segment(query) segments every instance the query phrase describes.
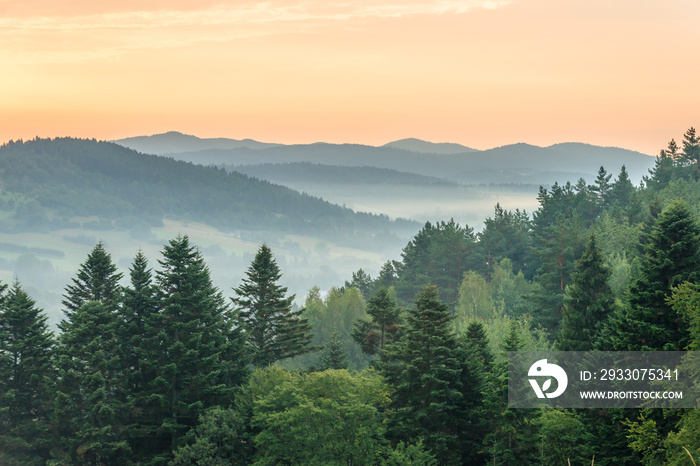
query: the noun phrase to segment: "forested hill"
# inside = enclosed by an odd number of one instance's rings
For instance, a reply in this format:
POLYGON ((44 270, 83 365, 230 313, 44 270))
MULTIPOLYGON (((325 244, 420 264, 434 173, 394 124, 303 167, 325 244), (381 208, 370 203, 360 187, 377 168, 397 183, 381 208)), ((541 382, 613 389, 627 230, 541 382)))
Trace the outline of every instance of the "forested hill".
POLYGON ((364 167, 355 167, 317 164, 306 162, 297 162, 293 163, 247 165, 239 166, 226 166, 235 171, 257 178, 286 185, 288 183, 319 182, 332 185, 338 183, 364 185, 382 184, 387 185, 453 186, 457 185, 444 179, 395 170, 363 166, 364 167))
POLYGON ((51 225, 57 227, 71 222, 73 218, 95 216, 124 224, 144 222, 158 225, 165 216, 203 222, 221 229, 280 230, 302 233, 351 234, 355 229, 377 231, 407 224, 403 222, 392 222, 385 216, 359 213, 295 191, 237 173, 156 156, 142 154, 113 143, 69 138, 9 142, 0 147, 0 185, 4 210, 15 212, 5 219, 3 229, 16 231, 51 225))

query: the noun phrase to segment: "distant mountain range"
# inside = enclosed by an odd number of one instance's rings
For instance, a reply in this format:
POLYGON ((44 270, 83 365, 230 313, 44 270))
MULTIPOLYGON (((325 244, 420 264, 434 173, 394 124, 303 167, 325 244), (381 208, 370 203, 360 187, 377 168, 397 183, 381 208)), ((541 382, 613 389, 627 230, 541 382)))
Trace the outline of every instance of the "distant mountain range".
POLYGON ((231 166, 292 163, 307 163, 340 166, 382 168, 440 178, 462 184, 551 184, 555 182, 575 181, 581 177, 590 182, 594 180, 601 165, 616 176, 623 164, 636 184, 654 164, 655 158, 638 152, 612 147, 603 147, 580 143, 566 143, 543 147, 520 143, 481 151, 457 144, 443 143, 437 144, 415 139, 406 139, 389 143, 379 147, 355 144, 333 144, 321 143, 298 145, 288 145, 264 143, 251 140, 217 139, 203 139, 174 132, 164 134, 117 140, 115 143, 143 152, 170 156, 177 159, 205 165, 226 165, 231 166))

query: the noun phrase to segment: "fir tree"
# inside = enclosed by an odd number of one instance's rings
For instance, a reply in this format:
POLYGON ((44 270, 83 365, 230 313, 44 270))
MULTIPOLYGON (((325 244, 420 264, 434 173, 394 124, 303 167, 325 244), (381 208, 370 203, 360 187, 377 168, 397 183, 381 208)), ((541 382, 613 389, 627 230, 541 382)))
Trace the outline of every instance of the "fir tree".
POLYGON ((135 257, 130 272, 130 286, 123 289, 123 304, 118 321, 117 334, 121 351, 121 363, 125 373, 126 402, 124 420, 132 452, 131 458, 136 461, 147 461, 157 450, 153 448, 158 443, 153 441, 158 437, 160 421, 157 408, 149 399, 154 390, 154 382, 158 376, 161 360, 159 354, 161 349, 159 334, 166 324, 160 311, 160 303, 157 295, 158 289, 153 282, 152 270, 148 268, 148 261, 140 250, 135 257))
POLYGON ((234 317, 217 288, 212 284, 209 271, 197 249, 191 245, 187 236, 180 236, 165 245, 156 278, 158 284, 163 327, 158 335, 160 347, 155 357, 160 356, 158 374, 150 398, 158 401, 162 417, 161 430, 154 442, 160 442, 163 453, 155 458, 161 462, 169 457, 171 449, 181 446, 184 433, 195 425, 199 417, 208 407, 217 406, 227 407, 233 402, 233 393, 237 385, 241 384, 246 373, 246 360, 242 336, 239 328, 233 326, 234 317))
POLYGON ((373 355, 382 353, 386 345, 392 342, 398 336, 398 326, 400 319, 400 312, 396 302, 387 289, 381 288, 368 300, 367 304, 366 313, 371 317, 370 321, 359 319, 354 322, 354 327, 352 333, 352 338, 362 349, 363 353, 373 355))
POLYGON ((582 257, 576 262, 573 283, 567 287, 564 301, 562 329, 558 346, 561 351, 587 351, 592 349, 595 342, 599 337, 599 331, 614 308, 614 298, 608 283, 610 272, 597 245, 595 234, 591 234, 582 257))
POLYGON ((241 286, 233 289, 238 296, 232 300, 238 308, 249 347, 251 351, 253 364, 258 367, 266 366, 276 361, 303 354, 313 349, 309 346, 311 341, 310 326, 307 320, 300 317, 304 309, 292 311, 293 295, 286 297, 287 288, 277 284, 281 274, 269 247, 263 243, 248 270, 241 286))
POLYGON ((55 378, 54 359, 54 338, 47 325, 47 317, 43 312, 16 281, 3 299, 0 314, 0 463, 11 465, 44 464, 49 458, 50 442, 51 438, 50 419, 55 378))
POLYGON ((469 323, 463 338, 467 343, 470 346, 474 349, 476 356, 483 367, 484 371, 490 373, 492 370, 493 356, 489 347, 488 339, 484 325, 481 321, 474 320, 469 323))
POLYGON ((62 303, 64 307, 64 313, 68 316, 88 301, 95 301, 107 304, 109 306, 114 307, 118 299, 119 283, 123 274, 118 273, 109 253, 104 248, 102 241, 98 243, 89 254, 85 262, 81 265, 76 277, 72 279, 72 285, 68 285, 62 303))
POLYGON ((698 241, 700 237, 700 229, 687 203, 676 201, 661 212, 649 236, 645 255, 641 269, 641 277, 631 288, 630 307, 614 328, 615 348, 629 350, 684 350, 690 341, 688 328, 680 315, 674 310, 669 302, 673 288, 686 281, 695 282, 700 278, 700 257, 698 253, 698 241))
POLYGON ((416 298, 415 309, 408 311, 400 340, 394 343, 387 349, 386 360, 381 367, 396 389, 393 404, 395 411, 392 430, 396 440, 411 441, 421 437, 426 447, 435 455, 440 464, 460 464, 463 452, 460 446, 460 433, 464 431, 467 415, 463 391, 463 381, 467 374, 463 374, 463 355, 458 346, 452 327, 451 319, 447 306, 439 301, 437 288, 429 285, 416 298))
POLYGON ((489 463, 505 465, 520 465, 533 464, 535 460, 534 452, 536 437, 532 421, 534 410, 514 409, 508 409, 508 353, 524 350, 524 343, 517 320, 511 320, 507 334, 501 343, 500 362, 494 367, 495 385, 487 400, 494 421, 490 433, 486 437, 484 445, 490 456, 489 463))
POLYGON ((319 371, 323 371, 329 369, 347 369, 347 355, 342 348, 342 344, 336 332, 332 332, 328 343, 325 348, 324 354, 321 355, 321 359, 319 367, 319 371))
POLYGON ((55 401, 54 417, 59 440, 51 453, 57 461, 78 464, 98 464, 118 462, 128 450, 121 417, 124 405, 124 371, 121 363, 117 333, 117 311, 120 274, 102 244, 98 243, 81 266, 72 285, 67 286, 64 303, 66 318, 57 325, 63 333, 59 336, 58 357, 59 381, 55 401))

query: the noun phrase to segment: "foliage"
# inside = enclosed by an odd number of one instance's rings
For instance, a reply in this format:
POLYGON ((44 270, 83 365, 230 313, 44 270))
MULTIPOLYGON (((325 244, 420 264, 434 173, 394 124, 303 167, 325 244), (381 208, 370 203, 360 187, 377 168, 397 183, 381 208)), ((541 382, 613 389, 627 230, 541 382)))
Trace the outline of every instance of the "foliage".
POLYGON ((370 355, 382 354, 386 346, 397 339, 399 335, 400 312, 396 302, 389 289, 381 288, 369 300, 367 304, 366 312, 370 319, 369 321, 362 319, 355 320, 352 335, 353 340, 362 348, 363 353, 370 355))
POLYGON ((700 276, 700 257, 698 253, 698 241, 700 237, 700 228, 686 203, 676 202, 667 207, 660 215, 650 235, 646 254, 641 266, 641 277, 631 288, 630 306, 617 326, 618 347, 630 350, 682 350, 689 344, 688 330, 677 313, 668 302, 673 287, 687 281, 695 282, 700 276))
POLYGON ((311 339, 309 322, 301 316, 304 310, 292 311, 294 295, 286 297, 287 288, 278 284, 281 273, 269 247, 263 244, 259 249, 240 287, 234 289, 237 296, 233 301, 239 311, 245 334, 251 353, 251 362, 258 367, 263 367, 274 362, 306 353, 312 349, 310 345, 311 339))
POLYGON ((4 464, 43 464, 49 457, 50 443, 52 435, 48 427, 54 393, 55 375, 55 340, 46 323, 47 319, 43 312, 16 281, 1 300, 0 317, 0 436, 0 461, 4 464))
POLYGON ((392 436, 398 440, 422 439, 440 464, 453 464, 466 460, 476 453, 472 445, 466 446, 459 442, 471 437, 468 432, 470 425, 469 411, 478 405, 480 392, 478 367, 473 359, 467 358, 459 346, 452 330, 451 318, 446 305, 439 300, 437 288, 428 286, 416 296, 415 307, 407 312, 405 324, 402 328, 402 337, 386 350, 385 359, 381 367, 396 391, 391 404, 395 411, 392 422, 392 436))
POLYGON ((324 349, 324 352, 321 356, 319 370, 323 371, 330 369, 336 370, 343 369, 347 369, 347 354, 343 351, 340 340, 337 333, 333 332, 330 336, 329 342, 324 349))
POLYGON ((564 351, 588 351, 594 348, 597 340, 601 337, 601 329, 605 324, 609 316, 614 310, 614 298, 608 282, 610 277, 610 272, 604 261, 597 244, 595 234, 591 234, 583 255, 576 263, 573 278, 573 283, 567 287, 564 302, 562 330, 558 342, 558 349, 564 351))
POLYGON ((261 429, 254 439, 257 450, 254 464, 262 465, 269 464, 376 464, 380 462, 383 450, 387 449, 384 424, 390 391, 384 381, 374 372, 351 373, 343 369, 305 374, 294 374, 254 403, 252 425, 261 429))

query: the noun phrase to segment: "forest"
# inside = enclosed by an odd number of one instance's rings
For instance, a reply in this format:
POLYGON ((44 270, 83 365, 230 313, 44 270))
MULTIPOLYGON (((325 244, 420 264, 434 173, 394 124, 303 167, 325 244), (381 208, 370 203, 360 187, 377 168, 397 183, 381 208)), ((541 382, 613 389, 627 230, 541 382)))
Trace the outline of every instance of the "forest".
MULTIPOLYGON (((303 306, 293 306, 294 297, 280 282, 283 273, 270 246, 261 244, 240 282, 229 284, 234 296, 228 300, 214 284, 198 247, 184 234, 171 239, 154 262, 137 250, 128 271, 119 271, 107 248, 99 241, 81 264, 63 294, 63 318, 55 335, 49 328, 45 314, 17 281, 3 285, 0 301, 0 463, 11 465, 222 465, 226 464, 545 465, 688 465, 700 460, 700 412, 696 409, 509 409, 507 403, 507 353, 520 350, 607 351, 657 351, 696 350, 700 344, 700 140, 691 127, 678 145, 673 138, 639 186, 634 186, 624 166, 612 173, 601 166, 594 183, 557 183, 539 190, 538 207, 532 214, 496 207, 479 232, 453 221, 427 222, 403 248, 400 260, 387 260, 375 278, 361 269, 325 293, 311 283, 303 306)), ((86 183, 108 183, 98 176, 86 183)), ((16 178, 29 185, 40 181, 16 178)))

